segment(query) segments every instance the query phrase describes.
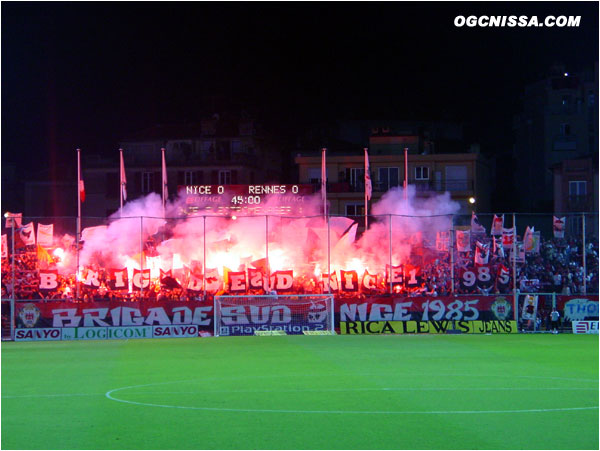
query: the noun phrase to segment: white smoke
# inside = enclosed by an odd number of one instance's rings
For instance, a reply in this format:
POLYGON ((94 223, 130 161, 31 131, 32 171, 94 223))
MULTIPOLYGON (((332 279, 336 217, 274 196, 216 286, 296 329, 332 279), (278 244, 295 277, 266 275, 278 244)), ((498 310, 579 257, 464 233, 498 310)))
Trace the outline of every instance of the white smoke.
POLYGON ((170 270, 175 260, 191 267, 195 262, 208 268, 216 268, 221 274, 224 267, 234 271, 245 269, 255 261, 268 258, 272 270, 294 269, 295 274, 310 276, 327 269, 368 269, 371 274, 383 272, 390 256, 390 218, 392 227, 391 240, 393 265, 405 262, 417 247, 422 247, 424 240, 434 240, 437 232, 450 230, 453 215, 459 211, 459 204, 451 200, 450 194, 418 196, 414 188, 409 185, 405 200, 403 188, 395 188, 387 192, 372 208, 372 222, 359 239, 355 240, 358 225, 348 218, 330 217, 329 224, 320 213, 320 195, 307 197, 302 206, 304 217, 295 217, 271 215, 266 220, 263 211, 286 213, 285 206, 279 205, 277 195, 264 200, 256 217, 236 214, 236 218, 221 215, 197 216, 182 216, 185 206, 185 195, 167 205, 164 215, 160 196, 154 193, 126 204, 123 209, 110 217, 108 225, 87 236, 80 254, 80 266, 120 267, 138 258, 148 239, 153 237, 162 270, 170 270))

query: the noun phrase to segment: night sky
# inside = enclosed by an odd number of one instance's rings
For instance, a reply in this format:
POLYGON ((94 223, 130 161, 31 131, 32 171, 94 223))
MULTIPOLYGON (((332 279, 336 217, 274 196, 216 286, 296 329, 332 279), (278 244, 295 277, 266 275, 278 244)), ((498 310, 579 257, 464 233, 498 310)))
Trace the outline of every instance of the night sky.
POLYGON ((562 63, 573 73, 598 61, 598 3, 395 3, 205 3, 2 3, 2 164, 14 163, 23 177, 42 177, 40 170, 74 162, 76 146, 88 153, 114 153, 121 137, 159 123, 193 122, 206 113, 227 109, 259 109, 272 130, 292 135, 308 125, 328 119, 444 119, 464 121, 469 139, 481 142, 484 153, 495 154, 511 150, 511 118, 519 109, 519 100, 525 84, 542 78, 553 63, 562 63), (453 20, 456 15, 582 15, 580 28, 455 28, 453 20))

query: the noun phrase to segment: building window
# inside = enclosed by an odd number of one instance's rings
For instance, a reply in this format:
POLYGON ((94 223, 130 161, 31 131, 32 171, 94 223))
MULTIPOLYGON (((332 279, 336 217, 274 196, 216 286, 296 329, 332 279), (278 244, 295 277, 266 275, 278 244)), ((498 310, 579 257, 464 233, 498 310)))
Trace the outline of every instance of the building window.
POLYGON ((219 184, 222 185, 227 185, 231 184, 231 179, 232 179, 230 170, 220 170, 219 173, 219 184))
POLYGON ((364 168, 350 168, 350 185, 356 189, 362 189, 364 186, 364 180, 365 172, 364 168))
POLYGON ((467 175, 468 171, 466 166, 445 166, 445 191, 461 191, 468 190, 470 184, 467 175))
POLYGON ((201 142, 201 151, 207 153, 211 151, 211 149, 214 149, 214 141, 210 140, 205 140, 201 142))
POLYGON ((350 203, 346 204, 345 209, 346 216, 364 216, 364 207, 365 207, 364 203, 350 203))
POLYGON ((427 167, 415 167, 415 180, 429 180, 429 168, 427 167))
POLYGON ((217 143, 217 159, 227 161, 231 160, 231 145, 230 141, 221 141, 217 143))
POLYGON ((585 196, 587 193, 587 182, 585 181, 569 181, 569 196, 575 197, 578 196, 585 196))
POLYGON ((233 153, 238 153, 242 152, 242 142, 239 140, 235 139, 231 141, 231 149, 233 153))
POLYGON ((379 185, 378 187, 382 190, 386 191, 393 187, 397 187, 399 184, 399 167, 383 167, 378 169, 378 176, 379 185))
POLYGON ((319 168, 308 168, 308 175, 309 183, 314 184, 312 185, 317 185, 321 183, 321 169, 319 168))
POLYGON ((193 185, 197 184, 196 176, 196 172, 194 171, 184 171, 184 184, 187 185, 193 185))
POLYGON ((142 175, 142 185, 141 189, 143 194, 149 193, 153 191, 154 183, 154 173, 152 172, 143 172, 142 175))
POLYGON ((563 123, 561 124, 560 125, 560 134, 563 136, 570 136, 570 125, 567 123, 563 123))

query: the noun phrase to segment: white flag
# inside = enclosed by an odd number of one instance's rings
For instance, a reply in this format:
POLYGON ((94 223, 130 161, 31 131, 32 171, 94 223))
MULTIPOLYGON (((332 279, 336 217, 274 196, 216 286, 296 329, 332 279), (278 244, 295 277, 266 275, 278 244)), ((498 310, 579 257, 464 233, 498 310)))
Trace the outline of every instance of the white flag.
POLYGON ((457 251, 462 252, 468 252, 471 250, 470 241, 470 231, 466 231, 456 230, 456 243, 457 251))
POLYGON ((480 224, 476 214, 472 211, 471 227, 471 231, 472 233, 481 234, 485 234, 486 232, 485 228, 480 224))
POLYGON ((534 249, 534 244, 533 233, 535 232, 534 227, 531 227, 527 226, 524 234, 523 239, 524 251, 527 253, 532 253, 534 249))
POLYGON ((538 295, 525 295, 522 312, 522 318, 529 320, 535 320, 537 315, 538 299, 538 295))
POLYGON ((554 216, 553 217, 553 229, 554 237, 557 238, 564 238, 565 223, 566 217, 559 218, 554 216))
POLYGON ((370 175, 370 167, 369 163, 368 152, 366 148, 364 149, 365 153, 365 191, 367 199, 368 200, 370 200, 372 195, 372 183, 370 175))
POLYGON ((38 223, 37 228, 37 244, 43 247, 53 247, 53 224, 46 225, 38 223))
POLYGON ((515 233, 514 227, 512 228, 503 228, 502 235, 502 245, 505 247, 509 247, 513 245, 514 235, 514 231, 515 233))
POLYGON ((504 249, 502 243, 502 238, 500 237, 493 237, 493 254, 498 257, 504 258, 505 256, 504 249))
POLYGON ((504 224, 504 215, 503 213, 500 217, 494 214, 492 225, 491 235, 495 235, 497 236, 502 235, 502 231, 504 224))
POLYGON ((163 204, 168 198, 168 191, 167 174, 165 158, 165 150, 163 147, 162 152, 162 192, 163 204))
POLYGON ((483 265, 488 264, 489 258, 489 246, 478 241, 476 241, 476 249, 474 261, 475 265, 483 265))
POLYGON ((8 258, 8 249, 7 238, 7 234, 3 234, 2 236, 1 234, 1 258, 8 258))
POLYGON ((109 227, 105 225, 100 225, 102 226, 97 226, 84 228, 81 232, 80 240, 87 242, 98 239, 99 240, 104 240, 106 231, 109 227))
POLYGON ((5 223, 5 227, 9 228, 10 227, 21 227, 22 225, 22 213, 14 213, 8 212, 6 213, 5 214, 6 221, 5 223))

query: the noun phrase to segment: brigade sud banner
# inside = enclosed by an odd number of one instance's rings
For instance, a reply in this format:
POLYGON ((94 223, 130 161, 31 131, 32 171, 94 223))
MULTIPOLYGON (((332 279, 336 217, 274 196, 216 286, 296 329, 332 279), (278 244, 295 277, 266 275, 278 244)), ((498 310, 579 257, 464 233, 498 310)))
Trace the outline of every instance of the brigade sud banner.
POLYGON ((153 302, 100 302, 78 303, 51 301, 53 302, 18 302, 15 309, 15 341, 59 340, 112 339, 145 338, 165 338, 205 336, 212 329, 212 303, 193 301, 183 303, 175 301, 153 302))

